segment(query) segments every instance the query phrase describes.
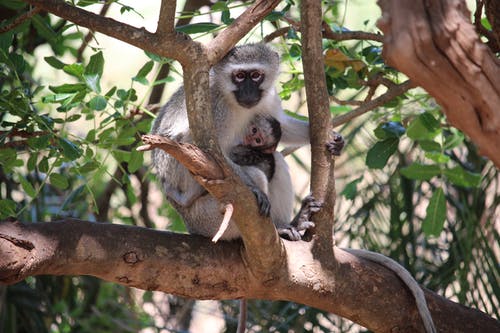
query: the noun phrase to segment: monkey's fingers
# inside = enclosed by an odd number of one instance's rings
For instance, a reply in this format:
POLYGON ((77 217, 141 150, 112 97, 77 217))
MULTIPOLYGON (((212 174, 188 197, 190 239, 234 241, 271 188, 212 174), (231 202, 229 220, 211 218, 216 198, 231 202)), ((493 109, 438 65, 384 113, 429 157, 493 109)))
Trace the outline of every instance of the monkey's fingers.
POLYGON ((326 143, 326 147, 329 152, 334 156, 340 156, 340 155, 345 144, 345 142, 342 136, 342 135, 332 131, 332 140, 326 143))
POLYGON ((268 198, 260 189, 256 187, 252 187, 251 189, 254 194, 256 198, 259 209, 259 213, 263 216, 268 217, 270 216, 270 212, 271 206, 268 198))
POLYGON ((224 210, 225 210, 223 219, 219 228, 217 232, 213 238, 212 237, 212 242, 216 243, 228 228, 234 209, 233 204, 229 203, 224 206, 224 210))
POLYGON ((301 235, 295 227, 291 226, 287 227, 285 227, 279 228, 277 229, 279 236, 285 239, 287 239, 291 241, 297 241, 301 240, 302 236, 301 235))
POLYGON ((307 230, 315 227, 315 223, 311 221, 306 220, 302 220, 301 222, 300 220, 296 227, 297 230, 300 231, 307 230))

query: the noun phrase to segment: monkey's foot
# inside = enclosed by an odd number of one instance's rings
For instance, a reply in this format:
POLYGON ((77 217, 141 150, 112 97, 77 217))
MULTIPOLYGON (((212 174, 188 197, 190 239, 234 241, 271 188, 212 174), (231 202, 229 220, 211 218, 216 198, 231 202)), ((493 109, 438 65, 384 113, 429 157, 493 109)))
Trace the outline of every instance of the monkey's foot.
POLYGON ((326 147, 329 152, 334 156, 340 156, 342 150, 345 144, 345 142, 341 134, 332 131, 332 140, 326 143, 326 147))
POLYGON ((294 219, 291 224, 294 227, 299 231, 306 230, 314 227, 316 225, 311 220, 312 215, 320 210, 323 204, 315 199, 312 195, 308 195, 307 197, 303 199, 300 210, 294 219))
POLYGON ((270 212, 271 206, 268 198, 266 194, 262 192, 259 188, 255 187, 252 186, 251 189, 254 194, 256 198, 259 209, 259 213, 263 216, 268 217, 270 216, 270 212))

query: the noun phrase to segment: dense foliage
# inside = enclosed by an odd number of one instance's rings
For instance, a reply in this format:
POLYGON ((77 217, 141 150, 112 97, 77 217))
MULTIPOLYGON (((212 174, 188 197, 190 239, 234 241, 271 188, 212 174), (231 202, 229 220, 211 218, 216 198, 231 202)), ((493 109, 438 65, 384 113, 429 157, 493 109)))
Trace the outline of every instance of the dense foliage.
MULTIPOLYGON (((169 217, 169 230, 183 231, 183 223, 165 203, 150 208, 149 196, 159 196, 149 165, 149 156, 136 151, 140 135, 149 131, 164 86, 170 91, 180 84, 180 77, 172 61, 148 53, 146 63, 136 65, 135 74, 126 81, 115 82, 97 40, 81 42, 88 32, 55 16, 33 11, 22 1, 10 0, 1 3, 0 70, 0 219, 14 218, 35 223, 49 222, 64 217, 156 227, 157 216, 169 217), (47 63, 57 75, 51 76, 36 70, 47 63), (114 84, 105 88, 104 80, 114 84)), ((472 143, 459 131, 448 125, 437 104, 422 89, 412 89, 343 124, 340 130, 348 143, 345 155, 338 161, 339 193, 336 233, 338 244, 365 248, 383 253, 401 262, 425 286, 459 302, 477 308, 499 318, 500 279, 498 218, 500 197, 499 173, 493 164, 480 156, 472 143)), ((88 277, 34 277, 16 285, 0 288, 0 332, 75 332, 114 331, 135 332, 148 327, 155 331, 186 330, 189 326, 194 303, 175 297, 154 297, 152 292, 143 293, 88 277), (153 313, 164 319, 147 316, 153 313)), ((381 56, 381 45, 376 33, 345 41, 335 38, 334 34, 350 32, 344 17, 361 14, 342 2, 324 4, 324 21, 332 35, 324 39, 326 78, 332 98, 331 116, 346 115, 404 82, 406 77, 384 63, 381 56)), ((282 54, 282 75, 279 90, 289 112, 303 117, 304 108, 301 57, 300 24, 295 3, 287 0, 254 30, 250 40, 261 40, 275 31, 284 30, 272 41, 282 54)), ((264 331, 331 331, 337 325, 339 331, 359 329, 333 316, 301 305, 284 302, 251 301, 249 324, 264 331)), ((238 3, 217 1, 204 16, 198 11, 184 14, 183 19, 197 17, 196 23, 178 25, 178 30, 197 38, 206 38, 231 23, 242 5, 238 3)), ((227 331, 234 327, 237 308, 235 302, 222 302, 218 314, 224 314, 227 331)), ((300 152, 287 159, 298 174, 308 171, 309 162, 300 152)), ((140 16, 133 8, 112 0, 122 14, 131 13, 140 16)), ((375 32, 374 21, 367 20, 363 25, 364 32, 375 32)), ((96 6, 99 0, 78 1, 77 6, 96 6)), ((297 189, 298 198, 308 191, 297 189)))

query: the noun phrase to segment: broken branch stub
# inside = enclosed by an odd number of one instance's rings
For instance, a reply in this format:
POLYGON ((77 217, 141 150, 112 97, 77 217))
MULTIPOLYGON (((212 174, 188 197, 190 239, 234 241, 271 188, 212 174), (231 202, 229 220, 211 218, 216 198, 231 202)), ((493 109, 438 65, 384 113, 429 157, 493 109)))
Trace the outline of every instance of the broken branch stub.
POLYGON ((194 176, 200 177, 206 180, 223 180, 226 176, 223 170, 216 160, 193 144, 174 141, 166 137, 158 135, 142 135, 142 141, 146 144, 137 148, 138 151, 148 151, 156 148, 164 151, 173 157, 186 167, 194 176))

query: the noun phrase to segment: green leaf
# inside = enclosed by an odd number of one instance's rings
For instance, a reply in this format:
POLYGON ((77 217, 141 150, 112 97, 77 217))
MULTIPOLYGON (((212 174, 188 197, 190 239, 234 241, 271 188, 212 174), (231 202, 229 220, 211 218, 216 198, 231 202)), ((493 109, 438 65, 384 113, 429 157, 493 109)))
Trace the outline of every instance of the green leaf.
POLYGON ((11 148, 7 148, 5 149, 0 149, 0 165, 2 165, 4 169, 4 172, 9 173, 13 167, 18 166, 20 166, 18 161, 20 161, 22 166, 22 160, 18 160, 17 157, 17 153, 15 149, 11 148))
POLYGON ((56 33, 48 23, 45 19, 43 19, 39 14, 32 16, 31 21, 33 25, 39 34, 44 38, 50 42, 54 42, 57 40, 58 36, 56 33))
POLYGON ((70 100, 74 95, 74 93, 62 93, 64 94, 60 94, 48 95, 43 97, 42 100, 45 103, 58 103, 62 102, 66 100, 70 100))
POLYGON ((444 192, 442 188, 437 188, 429 202, 426 212, 426 216, 422 224, 422 229, 426 236, 439 236, 443 228, 446 217, 446 202, 444 192))
POLYGON ((87 90, 86 89, 86 85, 82 83, 77 83, 75 84, 65 84, 58 86, 49 86, 49 89, 55 93, 58 94, 73 93, 83 91, 87 90))
POLYGON ((19 182, 20 182, 23 189, 26 194, 32 198, 34 198, 36 195, 36 191, 30 182, 21 175, 18 175, 19 182))
POLYGON ((34 172, 37 162, 38 155, 36 154, 30 154, 30 157, 28 158, 27 165, 28 171, 32 172, 33 170, 34 172))
POLYGON ((125 162, 129 162, 131 153, 128 151, 117 149, 115 149, 111 151, 112 154, 118 163, 125 162))
POLYGON ((114 86, 105 94, 106 95, 104 96, 109 98, 116 92, 117 88, 118 87, 114 86))
POLYGON ((199 22, 201 23, 196 23, 175 27, 176 31, 181 32, 188 34, 203 33, 212 31, 220 27, 220 25, 210 22, 199 22))
POLYGON ((9 58, 18 73, 23 74, 27 67, 27 64, 23 57, 23 56, 20 55, 16 53, 11 53, 10 55, 9 53, 9 58))
POLYGON ((407 133, 408 137, 414 140, 431 140, 438 135, 441 131, 440 125, 438 121, 434 117, 431 113, 425 112, 413 120, 408 127, 407 133))
POLYGON ((83 74, 85 69, 84 68, 82 64, 78 63, 75 64, 67 65, 66 65, 63 67, 63 71, 70 75, 80 78, 83 74))
POLYGON ((146 77, 150 72, 153 69, 154 63, 153 61, 149 61, 145 64, 144 64, 137 74, 137 75, 132 78, 132 80, 140 83, 146 85, 148 84, 148 79, 147 81, 146 77))
POLYGON ((9 217, 13 217, 16 216, 16 203, 13 201, 9 199, 4 199, 0 200, 0 219, 5 219, 9 217))
POLYGON ((14 34, 13 31, 10 31, 0 34, 0 50, 4 50, 6 54, 8 53, 10 48, 12 45, 13 38, 14 34))
POLYGON ((89 109, 90 108, 97 111, 101 111, 105 109, 107 105, 107 99, 100 95, 98 95, 94 97, 88 102, 89 109))
POLYGON ((95 161, 90 161, 86 163, 83 166, 79 167, 79 172, 83 174, 90 172, 96 169, 101 165, 95 161))
POLYGON ((132 173, 136 172, 143 164, 144 166, 144 155, 142 152, 138 152, 135 149, 131 151, 131 156, 128 165, 128 170, 131 174, 132 173))
POLYGON ((48 56, 50 57, 45 57, 44 59, 48 64, 57 69, 63 69, 66 64, 65 64, 55 57, 53 56, 48 56))
POLYGON ((452 128, 449 135, 445 136, 444 149, 448 150, 456 147, 462 144, 464 140, 464 134, 458 130, 453 128, 452 128))
POLYGON ((89 75, 93 74, 99 76, 97 77, 101 77, 103 73, 104 63, 104 59, 103 55, 101 51, 100 51, 90 57, 90 60, 88 64, 85 69, 85 70, 84 74, 89 75))
POLYGON ((450 157, 439 152, 426 152, 425 155, 425 157, 439 164, 443 164, 448 162, 450 159, 450 157))
POLYGON ((229 10, 223 10, 221 14, 221 20, 224 24, 229 25, 234 21, 234 18, 231 17, 230 12, 229 10))
POLYGON ((437 165, 425 165, 417 163, 410 164, 411 165, 400 170, 401 174, 407 178, 415 180, 429 180, 432 178, 441 174, 441 168, 437 165))
POLYGON ((48 157, 43 157, 41 161, 40 161, 38 165, 38 169, 39 171, 44 173, 48 172, 49 166, 48 161, 48 157))
POLYGON ((52 173, 49 178, 51 185, 52 185, 57 188, 62 190, 66 189, 69 185, 67 178, 67 177, 61 174, 56 173, 52 173))
POLYGON ((441 146, 440 144, 434 141, 426 140, 422 140, 424 141, 419 141, 419 143, 422 149, 426 152, 440 152, 442 151, 441 146))
POLYGON ((72 142, 69 140, 65 138, 59 138, 59 145, 61 146, 63 155, 70 160, 74 160, 78 158, 82 155, 82 151, 72 142))
POLYGON ((169 58, 163 57, 156 55, 156 54, 145 51, 146 56, 152 60, 159 63, 163 64, 167 63, 171 63, 173 61, 169 58))
POLYGON ((397 150, 399 139, 395 138, 390 138, 378 142, 368 151, 366 159, 366 165, 370 168, 375 169, 379 169, 383 168, 386 164, 390 156, 394 154, 397 150))
POLYGON ((50 138, 53 136, 50 134, 47 134, 36 137, 32 137, 28 139, 28 145, 34 149, 39 149, 39 150, 47 148, 50 142, 50 138))
POLYGON ((466 187, 478 187, 481 182, 481 175, 478 173, 474 173, 467 171, 460 166, 455 167, 450 169, 446 169, 442 172, 447 178, 450 182, 456 185, 466 187))
POLYGON ((87 86, 93 91, 97 93, 99 93, 101 92, 100 81, 100 76, 96 74, 84 74, 83 77, 87 86))
POLYGON ((352 200, 356 197, 357 193, 357 186, 363 179, 363 177, 360 177, 346 184, 341 194, 342 195, 347 199, 352 200))

